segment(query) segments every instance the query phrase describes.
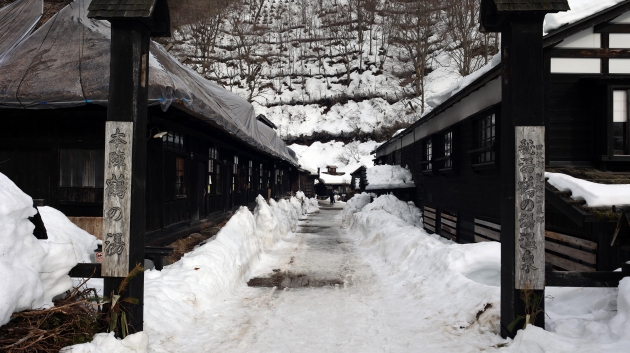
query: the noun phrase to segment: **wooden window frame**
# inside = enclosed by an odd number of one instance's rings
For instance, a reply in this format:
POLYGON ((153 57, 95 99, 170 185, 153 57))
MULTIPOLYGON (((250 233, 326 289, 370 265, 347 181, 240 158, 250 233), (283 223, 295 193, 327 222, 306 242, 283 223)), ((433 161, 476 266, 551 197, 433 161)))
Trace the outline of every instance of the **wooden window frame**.
POLYGON ((471 165, 473 170, 493 169, 497 167, 498 157, 497 148, 498 144, 499 122, 499 115, 497 110, 493 108, 479 114, 479 116, 473 119, 474 149, 468 151, 468 153, 471 157, 471 165), (489 159, 483 160, 482 156, 490 154, 489 159), (491 132, 491 137, 486 136, 489 128, 491 132), (488 125, 488 120, 493 120, 488 125))
POLYGON ((434 161, 437 165, 437 169, 439 173, 444 174, 448 174, 453 172, 454 168, 454 141, 455 143, 454 133, 453 129, 449 129, 444 131, 439 134, 439 144, 438 142, 440 156, 439 158, 435 158, 434 161), (447 145, 447 140, 449 142, 447 145))
POLYGON ((434 174, 434 160, 435 152, 433 140, 433 136, 429 136, 421 141, 422 147, 422 158, 421 165, 422 173, 426 175, 434 174))
POLYGON ((175 159, 175 186, 174 184, 175 190, 175 199, 182 199, 187 197, 187 191, 186 187, 187 187, 186 178, 187 174, 186 171, 186 158, 182 156, 176 156, 175 159))
POLYGON ((608 122, 608 130, 609 132, 607 137, 608 155, 614 159, 625 159, 630 158, 630 86, 611 86, 610 93, 610 112, 608 122), (621 153, 616 153, 614 146, 615 131, 614 124, 614 94, 618 91, 625 91, 626 95, 626 120, 624 132, 625 146, 621 153))
POLYGON ((100 189, 104 188, 104 164, 107 162, 105 154, 105 149, 97 149, 63 148, 59 150, 59 187, 64 188, 81 188, 100 189), (82 185, 74 185, 79 178, 82 185), (72 160, 79 157, 82 158, 81 161, 72 160), (69 184, 64 183, 64 181, 69 181, 69 184), (88 172, 91 167, 92 173, 88 172), (80 173, 81 177, 77 177, 80 173), (68 174, 68 177, 63 176, 68 174), (86 158, 88 154, 90 157, 86 158))

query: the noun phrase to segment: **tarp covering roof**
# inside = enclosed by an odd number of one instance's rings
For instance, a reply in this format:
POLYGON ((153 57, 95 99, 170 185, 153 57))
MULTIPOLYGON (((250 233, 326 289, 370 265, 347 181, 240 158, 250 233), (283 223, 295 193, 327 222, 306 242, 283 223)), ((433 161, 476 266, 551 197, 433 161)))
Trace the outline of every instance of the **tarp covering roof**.
POLYGON ((32 31, 41 17, 43 12, 43 0, 21 0, 0 9, 0 61, 3 54, 7 52, 14 47, 32 31))
MULTIPOLYGON (((109 22, 89 19, 86 13, 91 0, 76 0, 64 8, 36 31, 5 53, 0 53, 0 108, 15 108, 38 109, 72 107, 88 104, 108 105, 111 31, 109 22)), ((171 106, 187 112, 201 120, 214 123, 248 144, 297 166, 297 160, 290 155, 285 143, 276 136, 262 137, 255 115, 253 106, 244 99, 205 79, 172 57, 159 44, 152 42, 150 47, 149 100, 151 104, 160 104, 165 112, 171 106)), ((0 24, 23 21, 21 13, 3 11, 0 24)), ((30 1, 22 0, 18 3, 30 1)))

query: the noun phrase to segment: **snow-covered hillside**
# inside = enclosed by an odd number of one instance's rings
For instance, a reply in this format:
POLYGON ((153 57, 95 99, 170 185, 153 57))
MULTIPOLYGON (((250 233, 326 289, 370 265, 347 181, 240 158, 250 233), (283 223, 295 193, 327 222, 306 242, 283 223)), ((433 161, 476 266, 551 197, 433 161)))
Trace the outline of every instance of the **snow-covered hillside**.
POLYGON ((308 142, 337 138, 348 141, 357 136, 379 140, 390 137, 393 132, 419 119, 425 108, 425 98, 442 91, 467 74, 484 65, 497 49, 496 35, 480 35, 475 24, 466 34, 478 45, 475 54, 461 44, 455 27, 469 24, 457 24, 453 19, 460 14, 476 17, 477 0, 453 1, 315 0, 253 0, 232 2, 230 6, 211 0, 176 31, 171 52, 203 75, 250 100, 258 113, 265 115, 278 126, 281 136, 290 142, 308 142))

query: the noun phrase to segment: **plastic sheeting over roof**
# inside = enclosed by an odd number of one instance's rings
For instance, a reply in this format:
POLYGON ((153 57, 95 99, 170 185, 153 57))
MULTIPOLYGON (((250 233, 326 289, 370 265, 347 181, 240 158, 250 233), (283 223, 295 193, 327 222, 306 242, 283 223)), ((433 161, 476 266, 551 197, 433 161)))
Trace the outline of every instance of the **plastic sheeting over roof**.
POLYGON ((26 36, 32 31, 41 17, 43 12, 43 0, 21 0, 0 9, 0 63, 2 60, 2 56, 16 46, 26 36))
MULTIPOLYGON (((106 106, 108 102, 111 31, 109 22, 89 19, 86 13, 91 0, 77 0, 64 8, 36 31, 5 53, 0 53, 0 108, 24 108, 31 109, 73 107, 92 103, 106 106)), ((150 48, 149 101, 155 104, 160 103, 164 112, 172 106, 187 112, 199 119, 215 124, 254 147, 267 152, 294 165, 298 164, 296 159, 290 154, 286 145, 272 129, 273 137, 267 131, 263 134, 256 119, 253 106, 244 99, 205 79, 189 68, 184 66, 166 52, 159 44, 152 42, 150 48)), ((11 12, 3 11, 0 23, 19 23, 24 12, 11 12)), ((18 3, 31 1, 23 0, 18 3)))

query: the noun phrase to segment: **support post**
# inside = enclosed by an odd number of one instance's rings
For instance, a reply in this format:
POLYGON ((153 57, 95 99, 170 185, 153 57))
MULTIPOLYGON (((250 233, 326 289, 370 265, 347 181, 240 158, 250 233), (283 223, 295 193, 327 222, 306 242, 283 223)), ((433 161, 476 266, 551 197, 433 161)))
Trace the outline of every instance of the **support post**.
MULTIPOLYGON (((545 153, 543 78, 542 29, 544 14, 516 14, 509 18, 509 24, 501 31, 502 73, 501 159, 501 255, 502 259, 501 286, 501 336, 513 338, 518 328, 523 327, 523 320, 512 331, 507 328, 520 316, 526 316, 527 307, 523 299, 524 291, 530 291, 540 299, 540 309, 544 311, 544 287, 545 283, 544 204, 545 189, 544 185, 545 153)), ((536 326, 544 327, 544 315, 541 311, 533 320, 536 326)))
MULTIPOLYGON (((104 255, 102 271, 105 295, 118 294, 118 288, 121 282, 137 264, 144 265, 144 256, 146 211, 145 205, 146 157, 146 134, 148 103, 148 74, 149 32, 146 26, 138 21, 112 21, 112 27, 109 99, 106 128, 106 146, 104 208, 104 255)), ((142 271, 132 279, 122 296, 138 299, 138 304, 125 304, 131 333, 143 330, 143 317, 144 277, 142 271)))
MULTIPOLYGON (((144 276, 142 271, 130 280, 123 293, 119 293, 119 286, 137 265, 144 266, 146 208, 145 198, 146 176, 146 146, 148 103, 150 36, 170 36, 170 17, 166 0, 137 0, 131 9, 128 3, 117 0, 92 0, 88 9, 88 18, 111 21, 111 48, 109 93, 105 141, 105 182, 103 218, 103 260, 101 273, 104 278, 104 292, 106 296, 121 295, 121 299, 134 298, 138 304, 121 303, 127 319, 129 333, 143 331, 144 276)), ((124 326, 124 320, 119 323, 124 326)))

